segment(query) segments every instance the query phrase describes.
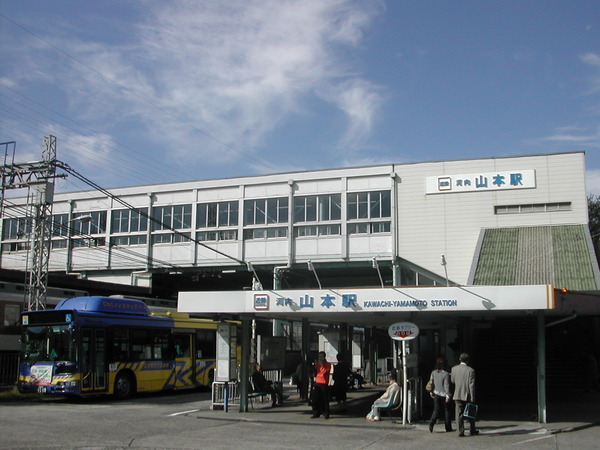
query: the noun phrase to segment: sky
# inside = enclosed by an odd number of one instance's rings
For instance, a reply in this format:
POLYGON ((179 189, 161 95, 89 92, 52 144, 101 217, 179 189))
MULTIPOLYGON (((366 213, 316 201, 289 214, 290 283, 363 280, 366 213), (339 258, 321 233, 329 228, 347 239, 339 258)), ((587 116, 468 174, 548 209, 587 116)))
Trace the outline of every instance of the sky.
MULTIPOLYGON (((142 0, 0 0, 0 142, 15 142, 16 161, 39 161, 44 134, 57 136, 57 158, 103 188, 370 165, 585 151, 587 193, 600 196, 600 3, 596 0, 437 0, 180 0, 176 1, 142 0)), ((90 188, 71 176, 57 182, 60 192, 90 188)))

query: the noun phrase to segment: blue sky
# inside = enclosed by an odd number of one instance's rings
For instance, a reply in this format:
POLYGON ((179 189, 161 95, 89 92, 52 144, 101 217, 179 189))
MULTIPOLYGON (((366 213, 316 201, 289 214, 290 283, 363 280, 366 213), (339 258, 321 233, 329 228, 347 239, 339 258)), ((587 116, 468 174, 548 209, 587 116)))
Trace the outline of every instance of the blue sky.
MULTIPOLYGON (((0 142, 16 141, 18 161, 37 161, 44 134, 57 136, 58 158, 105 188, 123 186, 377 164, 578 151, 586 151, 588 193, 600 194, 600 3, 594 1, 517 0, 464 1, 278 0, 233 0, 159 1, 141 0, 53 1, 1 0, 0 13, 0 142)), ((60 181, 61 191, 88 188, 72 178, 60 181)))

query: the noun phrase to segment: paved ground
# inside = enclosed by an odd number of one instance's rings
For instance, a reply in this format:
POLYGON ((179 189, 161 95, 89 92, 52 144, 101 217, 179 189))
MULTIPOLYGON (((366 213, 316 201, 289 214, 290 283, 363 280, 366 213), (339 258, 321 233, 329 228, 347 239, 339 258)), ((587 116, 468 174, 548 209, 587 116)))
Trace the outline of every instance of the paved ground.
MULTIPOLYGON (((230 420, 246 420, 269 423, 290 423, 307 422, 324 426, 371 426, 379 428, 394 428, 403 427, 427 430, 428 419, 431 413, 430 399, 424 395, 423 399, 424 405, 422 417, 415 417, 403 424, 402 416, 390 418, 384 416, 381 422, 370 422, 364 419, 372 403, 385 389, 384 385, 350 391, 348 395, 349 399, 346 412, 340 413, 335 402, 331 402, 331 417, 327 420, 323 418, 312 419, 310 408, 305 401, 299 400, 293 388, 285 386, 286 395, 290 395, 282 407, 271 408, 269 398, 262 402, 254 400, 252 409, 249 403, 248 412, 239 412, 239 405, 232 405, 227 412, 221 410, 204 410, 194 413, 199 418, 230 420)), ((509 399, 505 398, 480 404, 480 417, 477 423, 482 433, 498 433, 506 429, 516 430, 521 429, 525 430, 542 429, 552 433, 558 433, 591 427, 600 426, 600 393, 596 392, 591 393, 580 392, 567 395, 560 399, 549 400, 547 410, 547 423, 540 423, 536 420, 537 408, 535 402, 523 402, 518 399, 509 399)), ((443 424, 438 424, 434 431, 443 432, 444 428, 443 424)))
POLYGON ((440 423, 434 433, 429 433, 426 419, 416 418, 407 424, 384 417, 383 422, 370 422, 363 419, 372 402, 386 387, 382 385, 349 392, 348 412, 339 413, 333 402, 330 419, 312 419, 310 409, 306 402, 298 399, 293 388, 286 385, 287 399, 282 407, 271 408, 270 401, 256 402, 250 412, 239 412, 239 406, 232 406, 228 412, 210 409, 210 392, 188 392, 144 395, 122 402, 104 398, 73 401, 34 397, 0 396, 0 447, 9 449, 32 448, 113 449, 129 448, 148 449, 166 448, 271 449, 341 449, 345 450, 402 448, 421 449, 435 448, 490 449, 520 448, 535 449, 576 449, 598 448, 600 440, 600 393, 575 394, 549 404, 548 413, 549 423, 542 424, 532 420, 536 405, 509 398, 501 402, 481 404, 479 425, 480 436, 459 438, 456 433, 445 433, 440 423))

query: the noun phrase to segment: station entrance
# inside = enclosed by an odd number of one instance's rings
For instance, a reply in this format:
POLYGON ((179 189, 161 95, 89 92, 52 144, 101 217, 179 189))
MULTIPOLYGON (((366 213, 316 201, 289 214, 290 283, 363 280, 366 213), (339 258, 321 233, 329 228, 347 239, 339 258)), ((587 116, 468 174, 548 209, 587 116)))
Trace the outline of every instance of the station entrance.
MULTIPOLYGON (((531 399, 531 418, 545 424, 547 417, 547 390, 561 376, 559 366, 553 366, 562 353, 555 344, 561 333, 578 315, 588 314, 589 324, 593 324, 600 311, 594 302, 584 301, 560 292, 547 285, 526 286, 467 286, 407 288, 243 291, 183 292, 179 294, 178 311, 221 320, 232 319, 241 321, 239 380, 249 378, 250 354, 254 321, 273 321, 273 335, 278 328, 277 322, 301 324, 302 345, 299 351, 303 372, 308 378, 308 368, 316 350, 329 351, 331 358, 340 351, 352 358, 352 366, 359 365, 367 381, 379 382, 386 373, 399 367, 398 350, 387 335, 387 329, 393 322, 410 321, 420 326, 421 335, 408 345, 411 356, 409 378, 419 380, 428 377, 436 357, 442 354, 452 366, 457 363, 460 352, 469 353, 477 375, 478 398, 487 398, 505 394, 504 386, 510 382, 511 392, 531 399), (312 338, 315 328, 321 337, 316 348, 312 338), (356 330, 360 330, 360 339, 355 342, 356 330), (522 387, 522 393, 515 393, 514 387, 522 387), (332 345, 337 334, 338 342, 332 345)), ((248 411, 246 383, 240 383, 240 411, 248 411)), ((422 388, 416 386, 413 391, 415 398, 424 394, 422 388)))

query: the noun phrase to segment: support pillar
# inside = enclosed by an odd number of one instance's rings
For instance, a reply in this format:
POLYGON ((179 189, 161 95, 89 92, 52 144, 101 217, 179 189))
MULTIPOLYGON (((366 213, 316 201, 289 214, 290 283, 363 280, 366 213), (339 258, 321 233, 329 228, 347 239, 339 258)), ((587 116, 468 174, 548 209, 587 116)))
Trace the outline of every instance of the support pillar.
POLYGON ((546 398, 546 363, 545 320, 544 311, 540 309, 537 313, 537 380, 538 414, 538 423, 547 423, 546 411, 547 407, 546 398))
POLYGON ((248 412, 248 381, 250 376, 249 371, 250 350, 251 342, 251 317, 242 317, 241 320, 242 324, 241 337, 241 352, 240 375, 240 408, 239 412, 248 412))

